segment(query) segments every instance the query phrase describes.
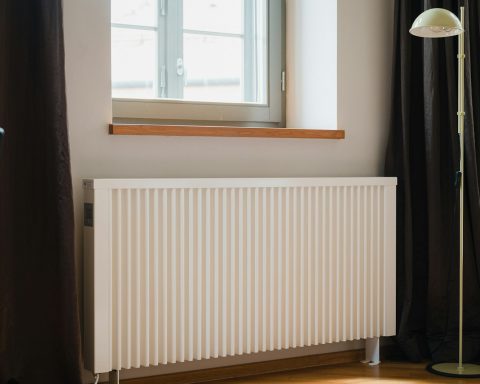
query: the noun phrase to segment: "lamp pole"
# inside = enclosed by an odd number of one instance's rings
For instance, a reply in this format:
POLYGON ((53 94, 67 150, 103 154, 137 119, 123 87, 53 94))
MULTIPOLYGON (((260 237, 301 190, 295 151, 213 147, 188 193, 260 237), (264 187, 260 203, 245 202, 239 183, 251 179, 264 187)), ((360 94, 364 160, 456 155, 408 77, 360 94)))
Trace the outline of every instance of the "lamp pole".
MULTIPOLYGON (((458 73, 458 129, 460 148, 460 203, 459 201, 460 208, 459 221, 460 219, 459 242, 459 357, 458 370, 460 373, 464 372, 463 361, 463 318, 464 274, 464 188, 465 165, 464 137, 465 115, 465 33, 459 34, 458 73)), ((465 28, 465 8, 461 6, 460 11, 461 15, 460 20, 463 28, 465 28)))

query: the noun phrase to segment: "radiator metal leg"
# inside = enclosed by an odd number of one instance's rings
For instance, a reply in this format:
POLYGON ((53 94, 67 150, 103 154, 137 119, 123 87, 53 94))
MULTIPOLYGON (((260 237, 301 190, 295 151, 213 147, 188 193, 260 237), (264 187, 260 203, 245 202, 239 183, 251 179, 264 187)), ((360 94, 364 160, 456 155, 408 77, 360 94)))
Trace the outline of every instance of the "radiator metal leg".
POLYGON ((120 382, 120 378, 119 371, 112 371, 110 372, 109 373, 109 384, 119 384, 120 382))
POLYGON ((362 362, 368 364, 371 366, 375 366, 379 364, 380 364, 380 338, 371 338, 366 340, 366 355, 365 360, 362 362))

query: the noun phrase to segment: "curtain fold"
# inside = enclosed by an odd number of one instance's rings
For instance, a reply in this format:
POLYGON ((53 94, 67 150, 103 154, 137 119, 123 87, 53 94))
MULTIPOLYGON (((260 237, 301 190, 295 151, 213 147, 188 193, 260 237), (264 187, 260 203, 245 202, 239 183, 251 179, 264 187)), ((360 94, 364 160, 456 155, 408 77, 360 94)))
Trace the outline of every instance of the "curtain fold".
POLYGON ((415 18, 426 9, 436 7, 446 8, 459 15, 459 6, 465 4, 468 33, 466 37, 466 111, 465 240, 465 283, 464 356, 466 361, 479 361, 480 355, 480 249, 480 128, 476 126, 480 121, 479 97, 480 87, 480 31, 479 27, 480 11, 477 1, 471 0, 395 0, 395 45, 394 88, 390 139, 388 144, 386 162, 386 175, 398 177, 397 266, 397 341, 408 357, 415 362, 429 357, 435 362, 456 360, 458 355, 458 267, 458 192, 454 180, 459 161, 459 144, 457 132, 457 39, 421 39, 410 35, 409 30, 415 18))
POLYGON ((3 152, 0 158, 0 383, 45 383, 72 384, 81 383, 80 334, 75 275, 72 190, 67 127, 64 64, 64 50, 61 0, 38 0, 34 1, 0 0, 0 124, 6 131, 3 152))

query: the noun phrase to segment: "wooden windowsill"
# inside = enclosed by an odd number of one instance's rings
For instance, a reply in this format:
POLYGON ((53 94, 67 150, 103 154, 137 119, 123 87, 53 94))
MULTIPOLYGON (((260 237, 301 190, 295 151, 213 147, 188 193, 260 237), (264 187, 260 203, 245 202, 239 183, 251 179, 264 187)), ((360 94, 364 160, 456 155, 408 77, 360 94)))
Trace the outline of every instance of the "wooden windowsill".
POLYGON ((263 128, 223 126, 161 125, 127 124, 110 124, 109 129, 111 135, 135 135, 158 136, 186 136, 209 137, 244 137, 267 138, 289 138, 312 139, 345 139, 345 131, 339 130, 306 129, 296 128, 263 128))

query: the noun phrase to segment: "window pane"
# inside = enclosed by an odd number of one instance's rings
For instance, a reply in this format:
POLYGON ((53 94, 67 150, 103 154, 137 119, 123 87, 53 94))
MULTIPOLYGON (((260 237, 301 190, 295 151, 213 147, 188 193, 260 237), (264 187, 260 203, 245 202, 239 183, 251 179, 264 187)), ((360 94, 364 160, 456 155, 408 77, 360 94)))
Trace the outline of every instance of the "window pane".
POLYGON ((111 0, 111 17, 112 23, 156 27, 157 25, 157 0, 111 0))
POLYGON ((123 98, 155 98, 155 80, 157 79, 156 60, 156 33, 152 31, 118 28, 112 28, 112 77, 113 97, 123 98))
POLYGON ((185 33, 184 38, 185 80, 184 96, 185 100, 206 101, 233 102, 244 102, 243 81, 243 39, 236 37, 225 37, 191 34, 185 33))
POLYGON ((113 94, 114 98, 165 98, 195 101, 250 103, 266 104, 268 92, 267 84, 268 72, 268 23, 267 0, 166 0, 160 4, 160 0, 112 0, 112 66, 113 94), (156 8, 165 4, 160 16, 156 8))
POLYGON ((184 0, 184 28, 188 30, 209 31, 214 32, 242 34, 244 29, 243 22, 243 0, 184 0))

